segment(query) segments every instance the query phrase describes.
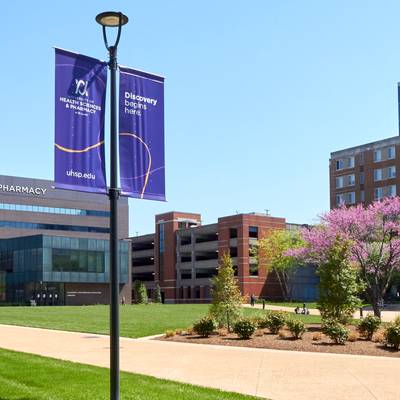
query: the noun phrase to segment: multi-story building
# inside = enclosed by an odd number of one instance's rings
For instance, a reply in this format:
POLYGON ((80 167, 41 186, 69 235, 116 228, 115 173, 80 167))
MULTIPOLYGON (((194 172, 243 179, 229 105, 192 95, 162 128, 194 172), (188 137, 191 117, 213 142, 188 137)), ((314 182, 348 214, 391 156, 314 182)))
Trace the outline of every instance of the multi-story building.
MULTIPOLYGON (((0 301, 23 303, 33 302, 45 305, 64 305, 109 303, 109 202, 107 196, 95 194, 55 189, 52 181, 6 176, 0 176, 0 301)), ((127 241, 120 241, 120 270, 121 294, 128 303, 131 297, 130 260, 130 247, 127 241)), ((128 202, 126 198, 121 198, 119 208, 119 239, 128 238, 128 202)))
MULTIPOLYGON (((159 284, 164 301, 170 303, 207 302, 211 300, 211 278, 217 274, 220 255, 228 251, 232 259, 242 294, 246 296, 253 294, 258 297, 269 298, 281 298, 280 286, 275 277, 259 267, 252 250, 258 239, 266 236, 270 231, 278 229, 295 229, 299 226, 292 224, 287 224, 284 218, 278 218, 262 214, 240 214, 219 218, 217 223, 202 225, 200 214, 176 212, 171 212, 155 216, 155 234, 132 237, 132 280, 142 280, 146 285, 151 298, 155 285, 159 284)), ((317 278, 312 267, 299 268, 294 276, 293 289, 293 297, 297 299, 315 299, 317 295, 317 278)))
POLYGON ((390 138, 354 147, 338 151, 331 153, 330 164, 330 204, 332 209, 343 204, 350 205, 361 203, 367 204, 385 197, 396 196, 399 191, 400 177, 397 171, 400 167, 400 135, 390 138))

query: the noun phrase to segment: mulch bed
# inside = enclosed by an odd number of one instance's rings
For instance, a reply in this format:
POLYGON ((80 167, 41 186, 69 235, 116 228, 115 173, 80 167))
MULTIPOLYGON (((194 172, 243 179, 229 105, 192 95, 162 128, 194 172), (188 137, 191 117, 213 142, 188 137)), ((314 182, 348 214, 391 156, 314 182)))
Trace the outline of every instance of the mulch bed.
MULTIPOLYGON (((238 338, 236 334, 223 332, 223 335, 218 334, 214 334, 207 338, 203 338, 195 335, 185 335, 177 334, 170 338, 163 337, 155 339, 157 340, 172 341, 186 343, 192 343, 233 346, 283 350, 346 354, 394 357, 400 358, 400 351, 389 348, 378 342, 370 341, 360 338, 353 342, 347 342, 343 345, 334 344, 329 338, 322 334, 321 340, 313 340, 313 336, 318 332, 321 332, 321 327, 317 324, 307 325, 308 331, 303 336, 302 340, 295 340, 290 337, 290 332, 284 329, 280 331, 286 336, 284 337, 272 334, 267 331, 257 331, 250 340, 242 340, 238 338)), ((354 331, 355 327, 349 327, 354 331)))

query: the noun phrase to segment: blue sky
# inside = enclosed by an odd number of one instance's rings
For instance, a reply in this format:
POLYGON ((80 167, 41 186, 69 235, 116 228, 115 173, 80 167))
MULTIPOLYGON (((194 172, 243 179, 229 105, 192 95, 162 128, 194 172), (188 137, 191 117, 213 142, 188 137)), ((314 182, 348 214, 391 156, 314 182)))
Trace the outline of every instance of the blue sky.
POLYGON ((328 165, 330 152, 398 134, 397 83, 400 79, 400 1, 350 1, 214 1, 104 1, 30 2, 18 0, 3 4, 0 29, 2 48, 0 106, 1 128, 0 174, 53 179, 54 99, 54 56, 52 46, 57 46, 102 59, 107 59, 100 28, 93 19, 97 13, 109 9, 122 11, 130 17, 130 23, 124 28, 119 49, 119 63, 165 76, 166 168, 167 203, 139 200, 130 200, 130 232, 142 234, 153 231, 155 214, 175 210, 201 213, 205 224, 215 222, 218 217, 239 212, 263 212, 268 208, 273 216, 285 217, 290 222, 309 223, 329 207, 328 165))

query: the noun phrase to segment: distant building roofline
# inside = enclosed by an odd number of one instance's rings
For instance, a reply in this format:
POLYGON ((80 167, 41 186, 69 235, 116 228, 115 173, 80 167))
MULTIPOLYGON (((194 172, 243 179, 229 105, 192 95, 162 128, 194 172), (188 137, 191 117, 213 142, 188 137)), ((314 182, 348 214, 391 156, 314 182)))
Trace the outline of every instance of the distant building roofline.
POLYGON ((400 144, 400 136, 396 136, 388 138, 372 142, 357 146, 335 151, 336 152, 331 152, 331 159, 336 158, 343 156, 350 155, 357 152, 358 151, 363 151, 372 149, 382 147, 386 145, 396 144, 400 144))

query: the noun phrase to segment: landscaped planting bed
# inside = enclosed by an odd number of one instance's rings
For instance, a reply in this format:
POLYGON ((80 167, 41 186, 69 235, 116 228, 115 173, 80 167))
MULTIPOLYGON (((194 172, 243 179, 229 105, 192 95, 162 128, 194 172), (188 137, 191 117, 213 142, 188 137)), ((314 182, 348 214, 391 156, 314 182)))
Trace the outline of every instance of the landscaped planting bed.
POLYGON ((343 345, 334 344, 329 338, 321 333, 321 324, 307 324, 307 331, 303 334, 302 339, 295 340, 291 336, 290 332, 285 328, 281 329, 279 334, 272 334, 266 329, 258 329, 254 335, 248 340, 239 339, 235 333, 229 333, 225 330, 219 330, 218 333, 214 333, 208 337, 203 337, 193 334, 188 334, 184 331, 178 331, 174 336, 157 338, 157 340, 178 341, 176 342, 246 347, 272 349, 315 352, 380 356, 400 358, 400 351, 387 347, 382 343, 377 340, 382 340, 383 334, 381 331, 374 335, 373 341, 369 341, 359 336, 354 326, 350 326, 350 340, 357 339, 354 341, 348 341, 343 345))

